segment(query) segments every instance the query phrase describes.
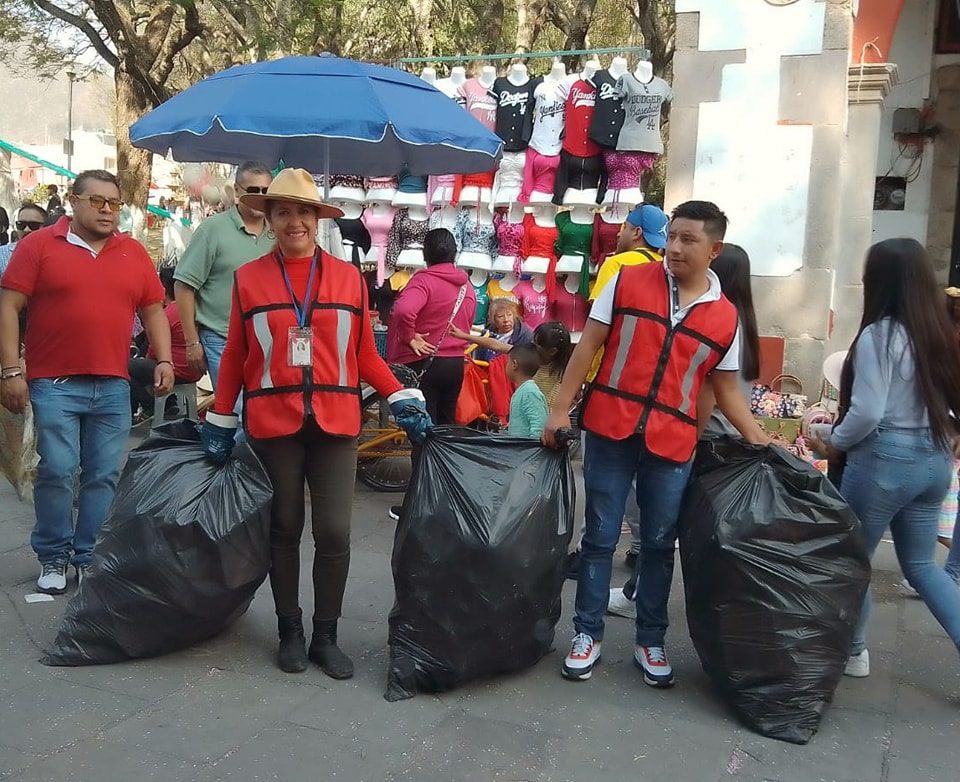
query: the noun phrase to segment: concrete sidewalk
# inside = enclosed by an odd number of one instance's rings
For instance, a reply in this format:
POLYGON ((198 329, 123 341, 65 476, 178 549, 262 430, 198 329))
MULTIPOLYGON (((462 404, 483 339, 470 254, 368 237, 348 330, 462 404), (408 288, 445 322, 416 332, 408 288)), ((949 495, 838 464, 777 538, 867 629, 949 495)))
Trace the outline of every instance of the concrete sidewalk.
MULTIPOLYGON (((37 573, 28 541, 34 513, 4 484, 0 496, 0 779, 33 782, 254 780, 374 782, 378 780, 556 782, 571 780, 635 780, 809 782, 816 780, 843 782, 956 782, 960 777, 960 661, 954 648, 921 602, 900 597, 892 546, 883 544, 875 575, 878 599, 869 637, 874 673, 867 680, 844 680, 817 736, 804 748, 763 738, 740 727, 712 692, 686 633, 679 569, 671 606, 670 652, 679 683, 672 691, 657 691, 643 685, 632 663, 632 622, 610 617, 602 665, 587 683, 561 680, 558 669, 569 640, 573 585, 568 581, 555 651, 529 671, 442 694, 391 704, 383 701, 387 664, 387 617, 393 598, 390 558, 394 529, 385 512, 396 497, 358 489, 355 502, 352 564, 341 628, 341 644, 356 661, 357 677, 343 683, 327 678, 314 667, 302 675, 285 675, 274 666, 276 628, 269 588, 263 586, 248 613, 225 635, 196 648, 154 660, 86 668, 47 668, 37 663, 43 649, 53 638, 69 595, 44 603, 25 603, 37 573)), ((614 579, 626 577, 619 554, 614 579)), ((307 596, 309 568, 305 568, 301 595, 307 596)), ((304 541, 304 560, 311 556, 309 536, 304 541)), ((305 596, 305 614, 313 607, 305 596)))

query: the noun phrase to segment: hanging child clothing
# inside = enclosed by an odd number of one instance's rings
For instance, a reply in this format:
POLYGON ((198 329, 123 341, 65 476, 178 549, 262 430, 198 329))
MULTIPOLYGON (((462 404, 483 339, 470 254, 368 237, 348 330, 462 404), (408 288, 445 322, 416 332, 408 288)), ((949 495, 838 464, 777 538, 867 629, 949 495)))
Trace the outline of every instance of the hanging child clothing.
POLYGON ((580 292, 572 293, 562 284, 558 284, 555 290, 552 313, 554 318, 562 323, 571 332, 581 332, 585 326, 589 310, 588 301, 580 292))
POLYGON ((528 203, 533 192, 538 192, 550 194, 554 192, 560 160, 560 155, 547 156, 540 153, 531 146, 526 152, 523 184, 518 200, 524 204, 528 203))
POLYGON ((398 186, 398 182, 397 177, 368 177, 363 180, 365 190, 396 190, 398 186))
POLYGON ((491 222, 480 219, 479 209, 461 209, 452 232, 457 242, 458 247, 461 252, 479 252, 494 258, 498 255, 498 247, 496 226, 491 222))
POLYGON ((371 248, 371 236, 361 218, 336 218, 335 222, 340 231, 342 244, 349 255, 348 260, 360 270, 362 262, 371 248))
POLYGON ((597 214, 594 219, 593 236, 591 250, 591 258, 593 265, 599 267, 611 255, 616 254, 619 233, 622 226, 618 223, 610 223, 602 219, 601 215, 597 214))
POLYGON ((488 280, 484 280, 479 286, 471 278, 470 283, 476 297, 476 307, 473 324, 476 325, 485 325, 489 309, 489 303, 490 299, 488 289, 488 280))
POLYGON ((427 196, 428 208, 437 208, 437 204, 434 204, 434 197, 439 191, 445 202, 455 207, 459 201, 458 178, 457 174, 445 174, 443 175, 432 175, 428 177, 427 196))
POLYGON ((532 330, 541 324, 552 319, 552 310, 550 302, 550 297, 546 290, 538 292, 530 281, 521 281, 516 286, 513 291, 522 309, 522 317, 524 324, 532 330))
POLYGON ((398 176, 397 181, 397 188, 398 192, 413 194, 426 194, 428 187, 427 178, 423 176, 414 175, 410 173, 408 169, 404 169, 398 176))
POLYGON ((523 220, 523 236, 520 251, 520 258, 525 259, 532 257, 542 257, 555 260, 555 248, 558 232, 555 226, 543 226, 538 224, 532 214, 526 214, 523 220))
POLYGON ((559 155, 562 146, 561 139, 564 128, 564 112, 566 100, 566 91, 562 82, 543 79, 534 92, 533 124, 528 148, 535 150, 542 155, 550 157, 559 155))
POLYGON ((573 221, 569 212, 560 212, 556 218, 556 223, 558 234, 555 250, 557 256, 570 255, 579 256, 583 262, 581 270, 581 294, 587 295, 589 287, 589 264, 591 252, 593 235, 593 223, 581 223, 573 221))
POLYGON ((497 101, 495 132, 504 142, 504 151, 513 152, 521 151, 527 148, 532 132, 533 119, 534 91, 543 79, 539 78, 530 79, 522 85, 515 85, 507 77, 500 77, 495 80, 493 88, 497 101))
POLYGON ((524 234, 526 220, 516 223, 511 223, 503 212, 495 212, 493 222, 496 231, 499 250, 499 255, 519 258, 524 234))
POLYGON ((560 152, 560 161, 556 177, 553 202, 559 206, 563 205, 564 195, 568 189, 584 190, 597 189, 597 203, 602 202, 607 188, 607 172, 600 155, 589 157, 581 157, 575 156, 564 150, 560 152))
POLYGON ((661 133, 661 121, 663 105, 672 99, 672 90, 667 82, 655 75, 649 83, 641 82, 634 73, 626 73, 618 82, 617 88, 622 98, 624 111, 624 121, 619 134, 616 148, 620 151, 644 152, 662 156, 664 150, 661 133))
POLYGON ((636 152, 626 152, 611 150, 605 150, 602 155, 603 162, 607 172, 607 189, 616 192, 623 190, 639 188, 642 174, 653 167, 656 163, 658 156, 652 153, 636 152))
POLYGON ((616 148, 621 128, 624 122, 625 114, 620 93, 617 86, 618 79, 614 78, 607 69, 596 72, 591 81, 597 88, 597 94, 594 113, 591 120, 589 137, 601 147, 612 149, 616 148))
POLYGON ((459 87, 467 111, 491 131, 495 129, 497 108, 498 103, 495 96, 475 78, 471 78, 459 87))
POLYGON ((386 275, 386 252, 395 214, 393 209, 387 209, 381 212, 371 208, 367 208, 362 215, 361 219, 371 238, 371 251, 375 257, 369 259, 376 263, 377 271, 377 287, 381 286, 386 275))
POLYGON ((495 176, 494 187, 495 202, 505 203, 512 203, 516 201, 522 189, 525 161, 525 152, 504 152, 495 176))
POLYGON ((386 260, 387 269, 391 271, 396 268, 396 262, 401 252, 406 249, 422 248, 426 235, 429 230, 429 220, 415 220, 411 219, 408 208, 402 208, 397 211, 392 224, 387 245, 386 260))
POLYGON ((590 128, 595 111, 597 88, 590 82, 580 79, 571 86, 565 102, 564 119, 565 126, 562 147, 570 155, 582 158, 590 158, 600 154, 601 150, 600 146, 590 138, 590 128))

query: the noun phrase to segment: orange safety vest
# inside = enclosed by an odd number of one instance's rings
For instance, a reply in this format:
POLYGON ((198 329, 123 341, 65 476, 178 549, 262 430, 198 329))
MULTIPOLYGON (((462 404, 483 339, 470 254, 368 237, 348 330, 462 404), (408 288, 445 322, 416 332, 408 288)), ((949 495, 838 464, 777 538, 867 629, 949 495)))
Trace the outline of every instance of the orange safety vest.
POLYGON ((696 304, 676 327, 672 325, 670 317, 670 292, 663 264, 648 264, 621 269, 614 294, 613 321, 598 374, 588 393, 582 418, 583 427, 593 433, 615 440, 622 440, 636 433, 643 435, 646 448, 655 455, 681 464, 691 458, 697 441, 697 401, 703 380, 716 366, 731 346, 737 327, 737 311, 723 295, 718 301, 696 304))
POLYGON ((273 252, 240 267, 235 273, 234 292, 242 319, 247 352, 243 368, 245 425, 253 438, 272 438, 290 435, 299 431, 309 416, 313 417, 321 430, 333 436, 357 437, 361 426, 360 400, 361 396, 358 355, 362 330, 362 318, 366 316, 366 292, 359 271, 352 265, 319 250, 317 294, 309 306, 308 324, 312 329, 312 367, 290 366, 288 352, 289 330, 298 326, 296 312, 281 269, 279 257, 273 252))

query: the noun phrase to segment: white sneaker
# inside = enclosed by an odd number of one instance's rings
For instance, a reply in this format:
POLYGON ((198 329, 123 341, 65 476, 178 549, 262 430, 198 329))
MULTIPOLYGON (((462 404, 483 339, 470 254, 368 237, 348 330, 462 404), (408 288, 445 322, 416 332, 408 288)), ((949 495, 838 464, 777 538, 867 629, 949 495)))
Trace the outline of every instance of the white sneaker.
POLYGON ((626 618, 636 619, 636 606, 634 601, 630 600, 625 596, 622 588, 611 588, 606 611, 609 614, 626 618))
POLYGON ((847 662, 844 671, 844 675, 856 678, 865 678, 869 676, 870 671, 869 652, 865 648, 861 653, 851 656, 847 662))
POLYGON ((907 579, 903 578, 900 583, 900 586, 905 596, 907 597, 919 599, 920 595, 913 587, 907 579))
POLYGON ((601 656, 601 642, 595 641, 588 635, 584 633, 578 633, 573 639, 570 653, 566 656, 562 669, 562 674, 567 678, 575 680, 585 680, 590 678, 594 666, 600 662, 601 656))
POLYGON ((673 671, 663 647, 649 647, 637 645, 635 649, 634 661, 636 666, 642 670, 644 682, 650 686, 660 688, 672 687, 675 681, 673 671))
POLYGON ((66 562, 59 561, 55 562, 41 563, 41 572, 38 578, 36 586, 38 592, 48 594, 63 594, 66 590, 66 577, 68 566, 66 562))

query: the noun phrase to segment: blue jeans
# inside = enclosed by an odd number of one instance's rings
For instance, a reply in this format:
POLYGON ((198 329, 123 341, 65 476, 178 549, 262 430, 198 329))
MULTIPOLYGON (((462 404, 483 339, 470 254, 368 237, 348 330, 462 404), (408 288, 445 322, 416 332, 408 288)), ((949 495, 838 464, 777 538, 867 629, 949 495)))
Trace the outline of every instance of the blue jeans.
POLYGON ((951 545, 944 569, 952 579, 960 585, 960 510, 958 513, 954 528, 951 545))
POLYGON ((97 536, 113 500, 131 424, 130 388, 127 380, 114 377, 75 376, 57 379, 36 379, 29 384, 37 432, 37 448, 40 459, 35 484, 36 525, 31 536, 31 544, 40 562, 70 561, 77 566, 89 562, 97 536), (73 521, 75 478, 79 467, 80 473, 78 512, 75 527, 73 521))
MULTIPOLYGON (((952 456, 940 449, 926 429, 880 429, 849 452, 841 486, 841 493, 861 521, 867 552, 872 557, 887 527, 891 529, 898 559, 904 573, 953 642, 960 648, 960 591, 950 578, 935 562, 939 511, 951 481, 953 466, 952 456)), ((852 653, 857 655, 866 648, 866 629, 872 606, 872 597, 868 589, 853 642, 852 653)))
POLYGON ((608 600, 613 556, 619 538, 627 499, 632 483, 636 478, 636 497, 640 513, 640 533, 641 547, 636 593, 637 612, 636 643, 646 646, 662 646, 668 624, 667 607, 673 575, 678 518, 683 494, 689 478, 691 463, 678 464, 656 457, 645 448, 641 434, 619 441, 611 440, 588 432, 585 440, 584 475, 586 499, 585 528, 582 543, 574 622, 576 632, 586 633, 596 640, 602 640, 604 629, 604 615, 608 600))
MULTIPOLYGON (((226 338, 218 333, 205 328, 200 328, 197 333, 203 349, 214 392, 217 390, 220 365, 226 344, 226 338)), ((242 393, 235 406, 234 412, 241 416, 242 406, 242 393)), ((237 433, 237 443, 241 441, 243 434, 242 429, 238 426, 237 433)))
POLYGON ((219 370, 222 357, 226 344, 226 337, 206 328, 201 327, 198 331, 198 337, 203 349, 214 392, 216 391, 218 383, 219 370))

